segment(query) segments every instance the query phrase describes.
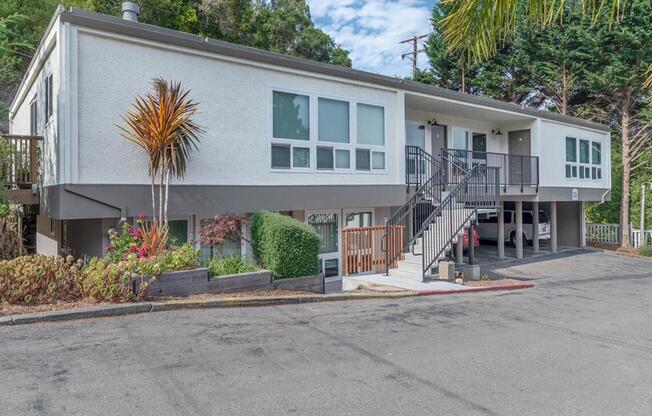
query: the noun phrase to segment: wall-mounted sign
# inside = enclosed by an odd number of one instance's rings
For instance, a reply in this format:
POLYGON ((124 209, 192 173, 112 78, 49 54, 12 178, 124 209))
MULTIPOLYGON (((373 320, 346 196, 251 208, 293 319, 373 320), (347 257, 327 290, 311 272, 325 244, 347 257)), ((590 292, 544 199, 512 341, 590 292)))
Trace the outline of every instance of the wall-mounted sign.
POLYGON ((579 199, 579 192, 577 188, 573 188, 571 191, 571 197, 572 201, 578 201, 579 199))

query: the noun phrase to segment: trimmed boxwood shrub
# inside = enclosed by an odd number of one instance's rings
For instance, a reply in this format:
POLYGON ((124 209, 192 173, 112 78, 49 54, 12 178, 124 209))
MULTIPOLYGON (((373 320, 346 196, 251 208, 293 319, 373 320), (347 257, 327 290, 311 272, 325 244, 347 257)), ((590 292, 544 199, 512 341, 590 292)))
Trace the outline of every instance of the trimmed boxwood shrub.
POLYGON ((318 235, 310 225, 298 221, 288 216, 263 211, 256 213, 252 216, 251 229, 252 244, 255 256, 260 260, 265 268, 271 271, 274 279, 308 276, 319 274, 319 259, 320 239, 318 235))

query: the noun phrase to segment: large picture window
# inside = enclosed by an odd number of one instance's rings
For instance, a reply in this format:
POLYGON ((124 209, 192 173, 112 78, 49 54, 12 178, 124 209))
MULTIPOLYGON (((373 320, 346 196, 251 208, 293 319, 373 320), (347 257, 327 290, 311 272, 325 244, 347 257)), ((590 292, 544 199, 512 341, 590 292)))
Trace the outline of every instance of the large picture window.
POLYGON ((384 108, 377 106, 359 103, 357 106, 357 126, 358 138, 357 143, 369 145, 384 146, 385 142, 384 119, 384 108))
POLYGON ((350 139, 349 110, 349 103, 345 101, 334 100, 320 97, 318 100, 318 140, 340 143, 349 143, 350 139))
POLYGON ((310 108, 308 96, 296 94, 274 91, 273 94, 273 136, 275 139, 310 140, 310 127, 309 118, 310 108))
POLYGON ((565 144, 566 163, 565 166, 565 177, 569 179, 598 180, 602 180, 601 155, 601 143, 584 139, 579 139, 572 137, 566 137, 565 144))
POLYGON ((272 91, 272 99, 271 168, 275 170, 303 170, 323 172, 349 170, 364 172, 377 172, 386 170, 385 108, 381 106, 363 103, 282 91, 272 91))

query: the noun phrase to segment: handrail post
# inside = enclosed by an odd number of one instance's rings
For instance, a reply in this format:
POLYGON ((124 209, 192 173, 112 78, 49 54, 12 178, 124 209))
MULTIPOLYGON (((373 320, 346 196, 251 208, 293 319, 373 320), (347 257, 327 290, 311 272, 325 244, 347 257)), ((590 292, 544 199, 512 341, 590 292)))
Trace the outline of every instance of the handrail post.
POLYGON ((477 216, 477 209, 476 209, 474 214, 475 218, 470 221, 469 234, 468 241, 469 263, 469 265, 475 265, 474 237, 473 239, 474 235, 475 224, 477 216))

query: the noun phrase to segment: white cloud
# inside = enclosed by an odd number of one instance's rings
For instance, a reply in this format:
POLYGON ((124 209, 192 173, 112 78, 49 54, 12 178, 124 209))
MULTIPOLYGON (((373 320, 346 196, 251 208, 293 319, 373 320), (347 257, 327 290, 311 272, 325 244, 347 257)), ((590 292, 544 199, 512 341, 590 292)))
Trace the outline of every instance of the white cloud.
MULTIPOLYGON (((316 24, 334 38, 336 42, 349 51, 354 68, 390 75, 406 76, 411 74, 411 63, 409 59, 402 60, 400 54, 411 51, 411 44, 400 44, 399 42, 410 37, 429 33, 431 26, 430 21, 434 0, 308 0, 312 17, 316 24)), ((419 57, 419 67, 426 66, 426 58, 422 53, 419 57)))

